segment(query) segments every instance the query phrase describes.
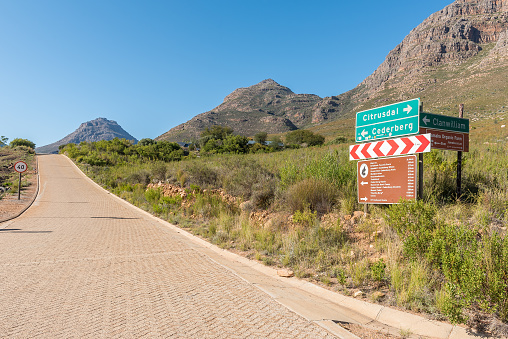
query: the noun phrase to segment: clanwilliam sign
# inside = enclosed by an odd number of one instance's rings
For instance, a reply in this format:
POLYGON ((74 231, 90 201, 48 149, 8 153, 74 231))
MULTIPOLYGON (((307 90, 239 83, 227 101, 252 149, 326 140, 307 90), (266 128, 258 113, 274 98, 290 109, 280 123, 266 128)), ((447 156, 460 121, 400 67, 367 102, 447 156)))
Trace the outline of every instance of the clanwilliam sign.
POLYGON ((469 152, 469 119, 459 118, 428 113, 422 113, 420 116, 420 133, 431 133, 432 138, 431 149, 438 149, 469 152))

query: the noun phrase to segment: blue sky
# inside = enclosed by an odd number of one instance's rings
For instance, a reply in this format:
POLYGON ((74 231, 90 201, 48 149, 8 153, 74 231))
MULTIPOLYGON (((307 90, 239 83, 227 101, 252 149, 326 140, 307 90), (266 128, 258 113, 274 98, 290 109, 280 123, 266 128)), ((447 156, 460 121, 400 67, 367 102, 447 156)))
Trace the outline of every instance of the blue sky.
POLYGON ((0 0, 0 136, 28 138, 41 146, 57 141, 73 131, 83 122, 102 117, 117 121, 125 130, 137 138, 154 138, 200 113, 210 110, 220 104, 225 96, 237 88, 251 86, 269 77, 298 93, 316 94, 322 97, 340 94, 353 88, 378 67, 391 49, 428 16, 450 4, 452 0, 402 1, 294 1, 260 0, 255 1, 85 0, 0 0))

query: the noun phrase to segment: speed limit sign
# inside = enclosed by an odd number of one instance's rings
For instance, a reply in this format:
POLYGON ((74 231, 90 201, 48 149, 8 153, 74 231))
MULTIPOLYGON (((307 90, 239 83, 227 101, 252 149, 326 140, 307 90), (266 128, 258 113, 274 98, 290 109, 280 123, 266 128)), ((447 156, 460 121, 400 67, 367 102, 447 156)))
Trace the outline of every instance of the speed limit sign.
POLYGON ((27 171, 28 167, 28 165, 23 161, 19 161, 15 163, 14 167, 16 172, 21 173, 27 171))

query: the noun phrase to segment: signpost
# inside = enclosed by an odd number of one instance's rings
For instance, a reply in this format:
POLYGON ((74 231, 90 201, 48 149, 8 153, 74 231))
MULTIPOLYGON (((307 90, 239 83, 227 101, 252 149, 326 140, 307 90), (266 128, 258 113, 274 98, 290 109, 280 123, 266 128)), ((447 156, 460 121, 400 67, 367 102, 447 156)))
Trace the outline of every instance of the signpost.
POLYGON ((356 118, 355 141, 362 142, 371 140, 397 137, 419 133, 419 128, 420 98, 409 100, 356 113, 356 118))
POLYGON ((358 162, 358 198, 360 203, 368 204, 388 204, 397 203, 401 198, 414 201, 417 197, 416 192, 416 182, 420 184, 418 192, 419 199, 423 194, 423 152, 428 152, 432 149, 440 149, 457 151, 458 156, 457 165, 457 197, 461 195, 461 173, 462 151, 469 152, 469 119, 463 119, 463 105, 459 105, 459 118, 429 113, 420 113, 423 108, 419 99, 413 99, 356 113, 355 139, 358 144, 350 146, 350 160, 363 160, 358 162), (416 156, 409 156, 375 159, 385 157, 404 155, 419 153, 418 167, 416 161, 416 156), (376 140, 391 138, 390 140, 376 140))
POLYGON ((460 118, 428 113, 422 113, 420 117, 420 121, 421 127, 427 128, 436 129, 447 131, 465 133, 469 133, 469 119, 460 118))
POLYGON ((28 170, 28 165, 23 161, 19 161, 14 164, 15 171, 19 173, 18 195, 18 200, 20 200, 21 190, 21 179, 22 173, 23 173, 28 170))
POLYGON ((469 135, 466 133, 455 132, 445 131, 435 129, 420 127, 420 133, 429 133, 432 135, 431 142, 431 149, 437 149, 469 152, 469 135))
POLYGON ((392 156, 413 154, 417 153, 430 152, 431 148, 431 135, 429 134, 412 136, 387 140, 383 140, 375 142, 353 145, 350 146, 350 160, 359 160, 373 158, 392 156))
POLYGON ((420 116, 420 133, 432 133, 432 139, 431 148, 456 151, 469 151, 469 119, 453 117, 428 113, 422 113, 420 116))
POLYGON ((358 195, 359 203, 372 204, 389 204, 398 203, 401 198, 408 200, 415 200, 417 183, 416 156, 408 156, 387 158, 359 161, 357 165, 358 171, 358 195))

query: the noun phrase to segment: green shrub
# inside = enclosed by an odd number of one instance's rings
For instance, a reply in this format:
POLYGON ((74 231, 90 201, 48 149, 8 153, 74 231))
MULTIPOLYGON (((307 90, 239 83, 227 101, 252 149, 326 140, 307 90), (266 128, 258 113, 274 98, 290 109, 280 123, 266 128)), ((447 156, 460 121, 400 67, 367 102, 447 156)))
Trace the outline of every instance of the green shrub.
POLYGON ((286 134, 286 144, 291 145, 299 145, 306 144, 309 146, 315 146, 324 144, 325 139, 322 135, 316 134, 308 130, 296 130, 286 134))
POLYGON ((152 204, 158 203, 162 195, 161 190, 159 189, 147 189, 145 193, 145 197, 148 202, 152 204))
POLYGON ((158 181, 165 181, 166 179, 167 167, 165 163, 161 162, 157 162, 153 164, 151 168, 153 178, 158 181))
POLYGON ((189 179, 195 184, 201 187, 206 188, 218 188, 218 183, 219 173, 211 164, 204 162, 199 163, 197 162, 192 162, 185 164, 186 166, 185 171, 189 174, 189 179))
POLYGON ((416 201, 404 201, 399 204, 391 205, 386 212, 386 218, 389 225, 394 228, 398 235, 403 241, 405 254, 411 258, 416 258, 421 256, 426 253, 426 250, 433 237, 433 231, 439 226, 436 220, 437 208, 433 205, 420 200, 416 201))
POLYGON ((146 185, 150 183, 150 174, 145 170, 137 170, 125 176, 125 181, 133 185, 139 184, 146 185))
POLYGON ((10 147, 14 147, 23 146, 33 149, 35 149, 35 143, 29 140, 20 138, 15 138, 9 143, 10 147))
POLYGON ((252 194, 251 198, 252 202, 256 208, 261 209, 268 209, 274 200, 275 196, 275 185, 270 185, 268 181, 268 184, 261 183, 254 185, 252 194))
POLYGON ((311 212, 310 208, 307 207, 302 210, 299 210, 295 211, 292 217, 293 222, 306 226, 311 226, 315 224, 317 220, 317 212, 311 212))
POLYGON ((371 265, 371 270, 372 278, 376 281, 382 281, 385 279, 386 271, 385 273, 386 268, 386 264, 382 258, 379 261, 371 265))
POLYGON ((335 187, 329 184, 331 183, 319 179, 309 178, 296 183, 287 190, 286 197, 287 205, 292 212, 302 211, 309 207, 311 211, 316 211, 319 213, 328 213, 337 202, 337 192, 335 187))

